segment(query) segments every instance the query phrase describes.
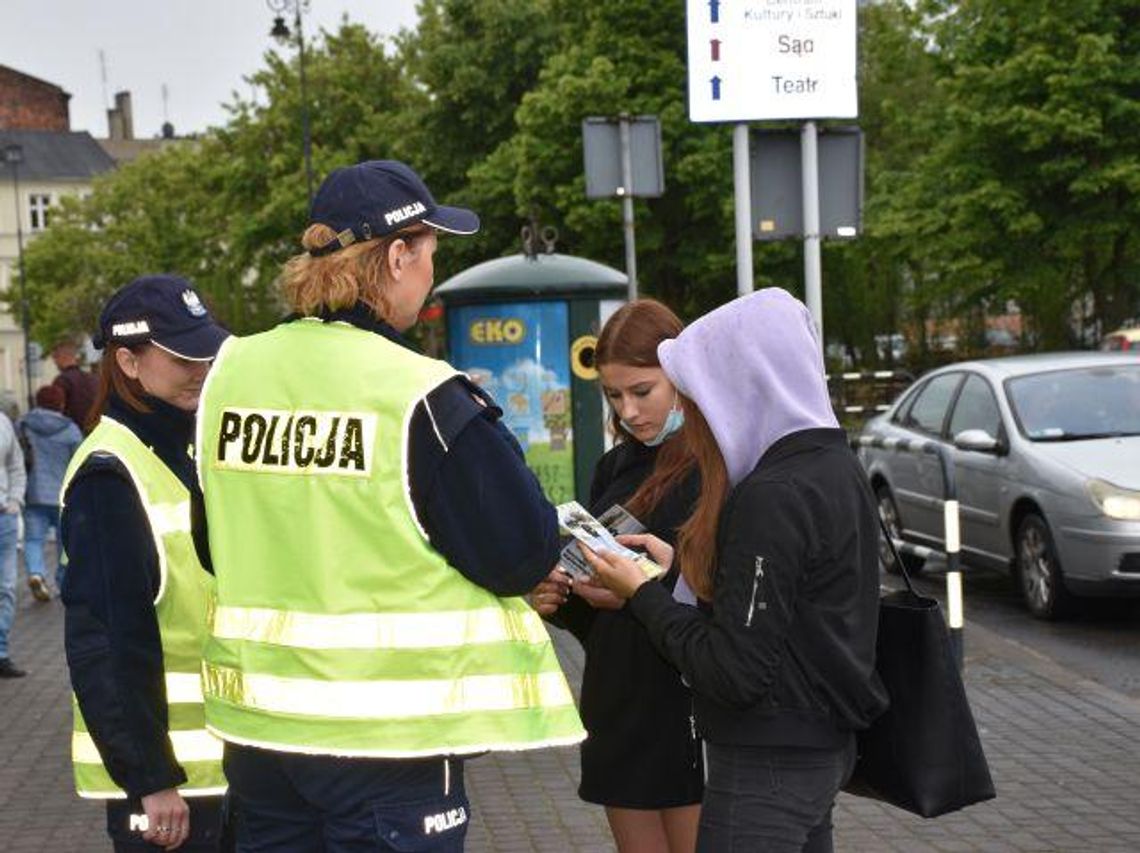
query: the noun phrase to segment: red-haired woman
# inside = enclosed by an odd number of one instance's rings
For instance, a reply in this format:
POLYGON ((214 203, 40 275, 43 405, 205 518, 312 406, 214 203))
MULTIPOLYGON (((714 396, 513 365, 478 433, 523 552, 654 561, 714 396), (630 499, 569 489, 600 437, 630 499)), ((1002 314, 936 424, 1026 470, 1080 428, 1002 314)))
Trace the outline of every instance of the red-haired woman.
MULTIPOLYGON (((686 413, 685 439, 698 461, 702 488, 695 512, 680 532, 678 553, 685 578, 700 597, 712 601, 712 613, 678 605, 631 562, 613 554, 586 554, 605 585, 630 602, 628 608, 646 628, 654 644, 693 685, 697 723, 706 741, 708 772, 698 840, 698 850, 831 851, 833 800, 855 764, 855 731, 867 726, 886 706, 886 694, 873 669, 878 607, 878 523, 873 494, 831 410, 817 335, 806 308, 783 290, 772 288, 742 297, 700 319, 658 349, 663 369, 681 393, 686 413)), ((672 548, 653 537, 638 536, 624 541, 643 545, 664 566, 672 560, 672 548)))
MULTIPOLYGON (((604 806, 620 853, 680 853, 694 849, 702 788, 703 763, 692 720, 691 694, 676 669, 657 654, 645 630, 617 597, 598 585, 574 582, 557 568, 533 595, 537 609, 570 630, 582 641, 586 654, 580 711, 589 736, 581 748, 581 798, 604 806)), ((596 465, 588 508, 597 516, 619 503, 665 541, 672 542, 697 497, 695 466, 677 435, 684 421, 679 396, 657 361, 657 345, 680 334, 682 323, 664 304, 648 299, 626 304, 609 319, 599 335, 595 358, 603 390, 612 410, 612 427, 618 442, 596 465)), ((681 573, 676 566, 663 580, 664 588, 673 590, 681 573)))

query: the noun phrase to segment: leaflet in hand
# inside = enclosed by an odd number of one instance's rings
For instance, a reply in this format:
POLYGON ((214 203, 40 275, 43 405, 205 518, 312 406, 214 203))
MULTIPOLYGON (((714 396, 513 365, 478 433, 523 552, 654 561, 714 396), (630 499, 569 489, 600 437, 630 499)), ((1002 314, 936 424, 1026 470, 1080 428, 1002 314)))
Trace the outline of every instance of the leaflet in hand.
POLYGON ((614 537, 623 534, 645 533, 646 528, 622 507, 616 504, 607 510, 598 518, 594 518, 578 502, 568 502, 557 507, 559 520, 563 533, 575 538, 563 548, 559 564, 573 577, 592 577, 594 573, 584 557, 577 543, 581 542, 594 551, 603 550, 618 554, 634 561, 649 578, 663 574, 663 569, 644 554, 632 550, 618 542, 614 537))

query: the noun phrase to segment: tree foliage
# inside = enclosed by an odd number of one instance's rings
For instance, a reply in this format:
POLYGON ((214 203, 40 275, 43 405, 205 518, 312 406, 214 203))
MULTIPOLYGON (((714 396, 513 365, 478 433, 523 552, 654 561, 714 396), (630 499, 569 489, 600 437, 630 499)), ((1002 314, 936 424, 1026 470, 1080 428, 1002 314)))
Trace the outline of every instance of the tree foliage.
MULTIPOLYGON (((860 103, 866 150, 864 233, 856 240, 824 245, 825 328, 829 339, 863 362, 875 359, 876 337, 906 329, 922 351, 939 318, 955 318, 981 338, 985 316, 1015 306, 1028 318, 1026 343, 1051 347, 1090 341, 1096 332, 1140 313, 1137 222, 1140 215, 1140 145, 1134 132, 1140 113, 1140 10, 1132 0, 958 0, 882 0, 860 6, 860 103)), ((396 157, 414 165, 441 199, 478 209, 485 227, 476 239, 442 240, 437 266, 440 279, 481 260, 517 251, 519 227, 530 220, 559 228, 559 249, 623 267, 620 202, 585 199, 581 125, 584 117, 655 114, 662 122, 666 192, 634 203, 641 288, 692 316, 735 295, 730 127, 688 122, 684 5, 677 0, 421 0, 419 26, 387 43, 348 21, 310 41, 305 71, 316 179, 335 167, 369 158, 396 157)), ((240 332, 264 328, 280 313, 274 282, 307 220, 297 52, 269 53, 251 80, 258 98, 234 98, 226 123, 196 140, 141 159, 98 181, 90 198, 66 202, 27 254, 28 288, 36 336, 45 341, 65 329, 90 328, 99 304, 111 290, 140 273, 167 269, 193 278, 225 321, 240 332)), ((791 242, 756 245, 755 282, 801 289, 800 247, 791 242)))
POLYGON ((1093 0, 1056 4, 1041 1, 966 0, 957 3, 929 2, 922 9, 930 16, 929 37, 938 51, 940 113, 926 112, 932 146, 918 161, 901 194, 895 216, 910 220, 904 229, 912 256, 922 259, 925 273, 918 285, 958 311, 1013 300, 1030 319, 1033 343, 1047 348, 1079 344, 1097 324, 1111 328, 1137 313, 1140 289, 1137 225, 1140 214, 1140 148, 1135 131, 1140 113, 1140 8, 1131 0, 1093 0))
MULTIPOLYGON (((46 233, 27 247, 28 291, 35 336, 45 343, 64 330, 93 329, 99 305, 110 292, 138 275, 158 271, 182 274, 196 283, 219 316, 238 333, 264 329, 282 314, 275 284, 281 263, 298 248, 307 213, 298 61, 269 52, 264 67, 249 80, 261 94, 257 102, 234 97, 227 124, 202 137, 149 154, 97 180, 90 197, 64 203, 46 233)), ((365 159, 407 156, 399 147, 401 126, 415 103, 425 99, 380 40, 358 25, 344 24, 336 33, 324 33, 308 51, 306 67, 312 131, 312 163, 317 180, 330 169, 365 159)))

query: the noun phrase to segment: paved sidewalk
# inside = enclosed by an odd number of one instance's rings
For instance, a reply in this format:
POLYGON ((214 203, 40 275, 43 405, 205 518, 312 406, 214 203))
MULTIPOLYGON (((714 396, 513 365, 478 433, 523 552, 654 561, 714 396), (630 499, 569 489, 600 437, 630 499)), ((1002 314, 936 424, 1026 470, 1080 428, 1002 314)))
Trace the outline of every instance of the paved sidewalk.
MULTIPOLYGON (((1126 851, 1140 851, 1140 702, 1093 683, 983 628, 967 626, 967 683, 998 790, 998 800, 929 822, 873 802, 842 796, 836 812, 836 838, 839 851, 1126 851)), ((38 605, 23 589, 12 641, 14 659, 31 672, 26 679, 0 682, 0 852, 104 853, 110 849, 104 833, 102 806, 78 800, 72 793, 67 752, 70 726, 69 694, 62 648, 62 609, 58 601, 38 605)), ((475 809, 467 848, 472 853, 613 851, 602 809, 582 803, 576 796, 578 765, 576 749, 561 749, 515 755, 499 754, 481 758, 468 765, 468 788, 475 809)), ((558 631, 556 642, 573 683, 580 681, 582 653, 572 639, 558 631)))

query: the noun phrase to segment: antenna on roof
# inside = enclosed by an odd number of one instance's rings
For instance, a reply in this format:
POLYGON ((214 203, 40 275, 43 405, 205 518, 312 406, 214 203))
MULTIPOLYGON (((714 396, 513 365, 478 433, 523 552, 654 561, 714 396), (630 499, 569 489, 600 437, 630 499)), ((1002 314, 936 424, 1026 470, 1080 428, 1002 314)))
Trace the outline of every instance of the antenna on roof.
POLYGON ((98 49, 98 55, 101 75, 102 87, 102 93, 104 104, 104 109, 109 108, 108 86, 106 57, 103 49, 98 49))

